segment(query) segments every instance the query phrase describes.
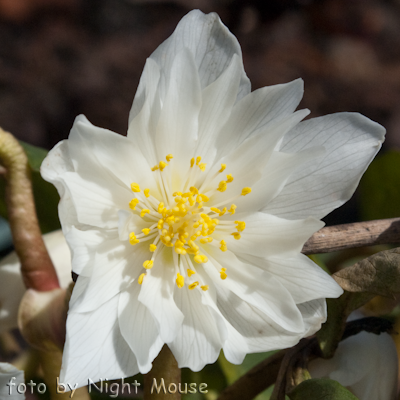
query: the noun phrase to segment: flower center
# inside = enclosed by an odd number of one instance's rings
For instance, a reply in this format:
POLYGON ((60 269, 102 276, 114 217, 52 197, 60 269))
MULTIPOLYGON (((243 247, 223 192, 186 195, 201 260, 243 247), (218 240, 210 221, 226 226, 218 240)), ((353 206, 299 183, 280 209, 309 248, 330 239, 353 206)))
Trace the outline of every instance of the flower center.
MULTIPOLYGON (((185 283, 185 277, 192 281, 192 275, 196 274, 196 269, 193 263, 201 264, 209 262, 207 256, 201 253, 201 245, 208 244, 218 247, 222 252, 227 251, 227 245, 225 240, 215 240, 213 233, 217 230, 217 236, 231 234, 238 241, 241 237, 240 233, 247 227, 244 221, 222 221, 217 218, 227 214, 234 215, 237 207, 234 203, 221 209, 209 204, 211 196, 218 192, 224 192, 234 179, 231 174, 226 175, 226 180, 221 180, 215 189, 202 192, 203 187, 226 169, 226 165, 221 163, 221 168, 214 176, 204 179, 201 186, 190 186, 190 182, 196 182, 197 173, 203 173, 206 169, 206 164, 201 162, 201 157, 192 158, 183 191, 170 194, 169 183, 164 171, 174 157, 170 154, 165 157, 167 162, 162 161, 150 169, 155 173, 159 174, 159 186, 162 190, 161 196, 164 201, 160 201, 153 196, 148 188, 142 191, 138 183, 131 183, 131 189, 135 196, 129 203, 130 209, 149 223, 149 227, 142 229, 142 234, 130 233, 129 238, 131 246, 148 239, 153 241, 149 246, 149 250, 152 254, 151 258, 143 263, 143 267, 147 270, 152 268, 158 252, 165 246, 171 248, 175 265, 178 271, 176 281, 177 287, 182 288, 185 283)), ((228 200, 222 202, 216 206, 229 204, 240 196, 245 196, 251 192, 251 188, 245 186, 241 193, 228 200)), ((188 288, 192 290, 199 286, 204 291, 208 289, 208 285, 201 285, 198 280, 188 284, 188 288)), ((220 273, 221 280, 227 278, 226 268, 221 268, 220 273)), ((142 284, 146 271, 139 276, 138 283, 142 284)))

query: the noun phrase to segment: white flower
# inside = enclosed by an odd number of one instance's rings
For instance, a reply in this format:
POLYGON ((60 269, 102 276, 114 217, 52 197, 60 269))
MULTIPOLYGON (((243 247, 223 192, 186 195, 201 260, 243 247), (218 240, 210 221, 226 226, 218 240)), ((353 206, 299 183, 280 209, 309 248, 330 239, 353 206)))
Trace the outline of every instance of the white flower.
POLYGON ((17 389, 20 384, 25 384, 24 376, 24 372, 19 370, 10 364, 0 362, 0 399, 19 400, 25 400, 24 387, 20 386, 19 391, 17 389))
POLYGON ((343 291, 330 277, 300 252, 305 241, 324 224, 318 220, 350 198, 367 166, 381 146, 385 129, 359 114, 343 113, 301 122, 309 110, 294 112, 303 94, 303 81, 263 88, 250 93, 250 84, 243 68, 239 44, 215 14, 205 15, 199 11, 192 11, 182 19, 175 31, 147 60, 131 110, 127 138, 94 126, 83 116, 77 117, 68 139, 58 144, 42 164, 42 177, 56 185, 61 196, 59 211, 63 229, 73 254, 73 270, 79 275, 70 304, 61 380, 86 385, 87 379, 114 378, 148 372, 164 343, 168 344, 180 366, 197 371, 216 360, 221 348, 231 363, 241 363, 245 354, 292 346, 301 338, 315 332, 326 319, 325 297, 338 297, 343 291))
MULTIPOLYGON (((18 309, 22 298, 26 290, 22 278, 20 268, 20 263, 16 253, 12 252, 0 262, 0 332, 17 327, 17 321, 18 309)), ((44 235, 43 238, 48 251, 55 267, 62 288, 66 288, 72 282, 71 275, 71 260, 70 251, 61 230, 59 230, 44 235)))
POLYGON ((329 360, 318 359, 310 363, 309 372, 313 378, 318 378, 327 377, 337 381, 348 389, 361 400, 392 400, 396 399, 397 387, 398 365, 398 359, 395 345, 390 335, 383 333, 379 335, 364 332, 358 334, 350 337, 341 342, 333 358, 329 360))

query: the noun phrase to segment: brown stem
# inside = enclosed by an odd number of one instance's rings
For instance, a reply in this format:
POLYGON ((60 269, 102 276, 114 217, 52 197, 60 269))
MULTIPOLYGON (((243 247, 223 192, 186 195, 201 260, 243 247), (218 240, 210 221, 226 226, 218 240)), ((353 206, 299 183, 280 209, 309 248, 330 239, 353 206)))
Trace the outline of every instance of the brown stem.
POLYGON ((34 203, 27 156, 18 142, 10 133, 6 132, 0 128, 0 161, 6 170, 6 202, 9 221, 14 243, 15 249, 21 262, 21 270, 25 286, 40 291, 45 291, 54 289, 60 287, 55 269, 43 242, 38 222, 34 203))
POLYGON ((177 362, 167 345, 164 346, 159 354, 153 362, 153 366, 150 372, 144 376, 144 400, 178 400, 182 397, 180 392, 185 391, 185 387, 181 387, 181 371, 178 366, 177 362))
POLYGON ((377 220, 355 223, 332 226, 323 228, 314 234, 305 244, 301 253, 308 254, 326 253, 345 249, 382 244, 393 244, 400 243, 400 218, 377 220))

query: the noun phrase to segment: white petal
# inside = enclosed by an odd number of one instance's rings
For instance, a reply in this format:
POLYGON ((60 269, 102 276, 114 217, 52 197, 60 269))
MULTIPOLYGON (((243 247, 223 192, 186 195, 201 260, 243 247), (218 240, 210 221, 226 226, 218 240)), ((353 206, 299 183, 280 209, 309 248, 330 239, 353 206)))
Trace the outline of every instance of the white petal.
POLYGON ((338 298, 343 292, 340 286, 323 270, 306 256, 302 254, 285 255, 284 257, 272 256, 265 258, 261 258, 246 254, 241 256, 242 259, 272 274, 290 293, 296 303, 297 304, 320 298, 338 298))
POLYGON ((59 381, 73 385, 78 384, 78 388, 88 384, 88 377, 95 383, 101 379, 111 380, 134 375, 139 372, 136 358, 121 334, 118 322, 118 304, 119 296, 114 296, 95 311, 84 313, 69 311, 67 321, 67 335, 63 353, 63 358, 59 381))
MULTIPOLYGON (((200 77, 201 87, 204 88, 216 80, 229 65, 233 56, 238 54, 240 61, 242 58, 241 49, 237 40, 221 22, 217 14, 213 13, 206 15, 198 10, 194 10, 189 13, 180 21, 172 35, 158 47, 151 56, 164 71, 167 78, 168 79, 174 58, 182 49, 187 48, 193 54, 200 77)), ((250 92, 250 83, 242 67, 242 75, 238 98, 241 98, 250 92)), ((161 98, 165 97, 161 91, 161 98)))
POLYGON ((216 159, 222 158, 222 156, 228 154, 254 132, 270 123, 275 120, 291 114, 297 107, 303 95, 303 81, 299 79, 290 83, 271 86, 261 88, 252 92, 238 102, 234 107, 229 119, 218 136, 217 142, 218 152, 216 159))
POLYGON ((19 260, 15 252, 13 252, 5 257, 0 263, 0 332, 15 328, 18 326, 17 319, 19 304, 26 290, 22 280, 19 260))
POLYGON ((156 146, 157 154, 160 160, 165 160, 166 154, 171 154, 175 157, 171 163, 172 173, 175 180, 189 169, 190 164, 190 160, 193 155, 196 144, 198 129, 198 117, 201 106, 201 91, 199 79, 192 55, 187 48, 176 54, 171 69, 171 74, 167 91, 157 128, 156 137, 156 146))
POLYGON ((231 291, 220 285, 218 292, 218 300, 217 305, 221 312, 230 324, 241 334, 247 345, 248 352, 261 352, 284 348, 292 346, 298 343, 303 334, 298 334, 287 331, 280 326, 272 319, 256 307, 244 301, 231 291))
POLYGON ((4 399, 15 400, 25 400, 25 395, 21 389, 22 394, 17 391, 17 387, 21 384, 25 384, 24 370, 23 372, 12 365, 7 363, 0 362, 0 398, 6 400, 4 399))
MULTIPOLYGON (((252 190, 251 194, 236 200, 235 203, 241 212, 263 211, 268 205, 281 191, 290 177, 296 170, 301 169, 302 165, 311 159, 315 162, 325 154, 325 150, 320 147, 316 147, 297 153, 290 154, 288 153, 274 152, 263 170, 261 178, 257 180, 254 184, 250 183, 252 190)), ((245 186, 249 186, 247 183, 245 186)))
POLYGON ((152 165, 150 165, 135 142, 125 137, 108 130, 93 126, 82 114, 76 118, 68 140, 69 152, 77 173, 82 175, 82 178, 102 183, 105 181, 110 182, 108 186, 109 190, 118 190, 113 187, 120 185, 129 189, 132 181, 136 181, 140 179, 139 183, 146 182, 146 187, 155 188, 154 175, 150 169, 152 165), (97 180, 93 174, 97 173, 97 180))
POLYGON ((324 146, 327 152, 325 157, 321 158, 317 163, 311 161, 300 170, 293 174, 283 190, 265 209, 266 212, 279 216, 292 219, 304 218, 310 216, 321 218, 348 200, 355 190, 362 175, 380 148, 384 138, 385 129, 378 124, 359 114, 351 113, 338 113, 302 122, 286 135, 280 150, 286 152, 296 152, 301 151, 311 146, 324 146))
POLYGON ((233 253, 229 251, 222 253, 208 245, 207 252, 203 250, 209 259, 209 263, 204 265, 207 273, 213 278, 214 284, 218 286, 217 294, 222 286, 228 289, 239 297, 245 302, 255 307, 285 329, 292 332, 298 333, 304 330, 303 322, 299 311, 289 292, 270 274, 259 269, 249 264, 243 263, 235 257, 233 253), (222 267, 227 269, 226 272, 228 276, 225 280, 221 280, 218 272, 222 267))
POLYGON ((40 170, 43 179, 53 184, 57 189, 61 199, 60 200, 58 208, 60 220, 65 233, 71 225, 79 225, 74 205, 68 188, 61 177, 67 172, 71 172, 75 170, 69 155, 68 141, 65 140, 60 142, 51 150, 43 161, 40 170))
POLYGON ((220 350, 222 346, 221 338, 217 328, 215 319, 209 308, 202 304, 201 297, 202 294, 198 288, 194 290, 189 290, 187 286, 175 291, 174 299, 184 316, 183 324, 176 337, 169 345, 170 348, 178 362, 180 368, 187 367, 194 371, 199 371, 207 364, 215 362, 219 355, 220 350))
POLYGON ((226 242, 229 250, 235 253, 243 253, 263 257, 280 254, 297 253, 299 254, 304 244, 310 236, 324 226, 324 223, 313 218, 301 220, 287 220, 267 214, 263 213, 243 214, 239 213, 234 215, 236 220, 242 221, 246 221, 246 228, 241 234, 241 239, 237 240, 233 238, 230 234, 225 235, 224 239, 226 242))
POLYGON ((327 317, 327 306, 324 298, 322 299, 317 299, 306 302, 305 303, 297 304, 297 306, 303 317, 305 329, 303 336, 304 337, 312 335, 321 329, 322 324, 326 321, 327 317))
POLYGON ((161 338, 166 343, 171 342, 176 336, 182 324, 184 317, 182 313, 176 305, 173 297, 174 289, 177 288, 175 283, 176 275, 175 269, 172 258, 172 253, 171 248, 164 247, 156 257, 152 269, 147 271, 143 281, 141 291, 139 297, 139 301, 149 309, 157 323, 161 338))
POLYGON ((241 74, 243 69, 241 61, 237 55, 234 55, 228 68, 220 75, 218 79, 205 88, 202 92, 202 105, 199 117, 199 137, 195 153, 203 158, 203 162, 211 163, 214 159, 216 152, 216 135, 227 120, 231 113, 236 98, 241 74))
MULTIPOLYGON (((13 252, 0 261, 0 331, 8 330, 17 327, 17 319, 19 304, 26 290, 22 278, 20 269, 21 265, 15 252, 13 252)), ((43 240, 55 267, 60 284, 62 288, 67 288, 72 281, 71 274, 71 258, 69 248, 61 231, 59 230, 44 235, 43 240)))
POLYGON ((157 325, 149 310, 143 304, 138 301, 138 297, 140 290, 140 286, 136 281, 123 291, 120 295, 118 310, 119 314, 119 324, 121 333, 135 355, 137 360, 140 372, 145 373, 149 372, 152 366, 152 362, 160 351, 164 343, 160 338, 157 325))
POLYGON ((398 360, 395 346, 390 336, 385 333, 378 335, 372 333, 362 332, 358 334, 350 337, 339 343, 339 346, 333 358, 329 360, 318 359, 310 363, 309 368, 311 374, 313 378, 328 377, 337 381, 342 385, 346 387, 360 399, 365 400, 387 400, 394 399, 397 391, 397 380, 398 360))
POLYGON ((141 271, 143 262, 149 257, 148 244, 142 243, 132 246, 128 243, 121 242, 116 234, 112 236, 108 234, 102 233, 103 243, 89 250, 90 257, 87 268, 93 269, 83 295, 79 298, 72 297, 70 303, 70 309, 81 312, 88 312, 96 309, 111 298, 125 289, 129 284, 137 278, 141 271))
POLYGON ((151 135, 154 131, 155 126, 158 121, 161 105, 158 93, 158 89, 160 78, 160 68, 153 59, 148 58, 145 65, 133 103, 129 116, 128 137, 135 141, 142 150, 143 154, 149 156, 154 153, 151 148, 154 144, 149 140, 151 135))

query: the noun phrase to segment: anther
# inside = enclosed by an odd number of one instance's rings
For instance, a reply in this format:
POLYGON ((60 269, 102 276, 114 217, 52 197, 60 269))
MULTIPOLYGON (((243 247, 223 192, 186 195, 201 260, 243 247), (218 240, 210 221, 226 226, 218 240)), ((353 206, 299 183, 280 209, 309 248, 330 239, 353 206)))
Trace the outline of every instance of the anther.
POLYGON ((189 276, 190 278, 193 274, 197 273, 196 272, 190 269, 187 269, 188 278, 189 276))
POLYGON ((244 189, 243 187, 241 194, 242 196, 246 196, 247 194, 251 193, 252 189, 249 187, 245 187, 244 189))
POLYGON ((140 242, 138 238, 137 240, 135 233, 133 232, 131 232, 129 236, 129 241, 131 245, 134 245, 140 242))
POLYGON ((199 164, 201 160, 201 157, 199 156, 197 157, 196 158, 196 165, 200 165, 199 164))
POLYGON ((226 164, 221 164, 221 169, 217 172, 222 173, 226 168, 226 164))
POLYGON ((141 214, 140 212, 140 216, 143 218, 147 212, 148 213, 150 214, 150 210, 148 209, 142 209, 141 214))
POLYGON ((148 235, 150 231, 150 229, 149 228, 146 228, 142 229, 142 232, 146 235, 148 235))
POLYGON ((153 172, 159 169, 159 167, 160 166, 156 165, 150 169, 153 171, 153 172))
POLYGON ((184 277, 179 273, 177 273, 176 283, 178 287, 178 288, 182 288, 184 285, 184 277))
POLYGON ((226 271, 226 268, 222 268, 220 272, 220 276, 222 280, 225 280, 227 277, 227 275, 225 271, 226 271))
POLYGON ((144 190, 144 194, 147 199, 150 195, 150 188, 149 190, 148 188, 144 190))
POLYGON ((140 286, 143 282, 143 280, 146 274, 144 273, 143 273, 139 276, 138 280, 138 284, 139 282, 140 286))
POLYGON ((157 248, 157 246, 153 244, 150 244, 149 249, 150 252, 154 252, 157 248))
POLYGON ((151 260, 146 260, 145 262, 144 260, 143 267, 146 269, 151 269, 153 266, 153 261, 151 260))
POLYGON ((168 166, 168 164, 163 161, 160 161, 159 164, 160 171, 163 171, 166 166, 168 166))
POLYGON ((173 155, 172 154, 168 154, 166 157, 166 159, 169 163, 170 161, 173 157, 173 155))
POLYGON ((240 233, 239 232, 235 232, 230 235, 234 236, 235 241, 236 240, 239 240, 241 237, 240 233))
POLYGON ((190 162, 190 168, 192 168, 194 166, 195 160, 193 157, 190 162))
POLYGON ((203 291, 207 291, 209 287, 208 285, 204 285, 200 286, 203 291))
POLYGON ((201 255, 199 254, 194 257, 194 261, 199 264, 208 262, 208 258, 204 255, 201 255))
POLYGON ((188 286, 189 290, 193 290, 195 288, 199 285, 199 281, 198 283, 197 281, 193 283, 188 286))
POLYGON ((140 188, 139 184, 135 183, 131 183, 131 190, 134 192, 139 192, 141 191, 140 188))
POLYGON ((134 200, 133 198, 129 204, 129 207, 133 210, 137 209, 136 208, 136 206, 139 202, 140 201, 136 198, 134 198, 134 200))
POLYGON ((230 183, 234 180, 233 176, 230 174, 228 174, 227 177, 227 182, 230 183))

